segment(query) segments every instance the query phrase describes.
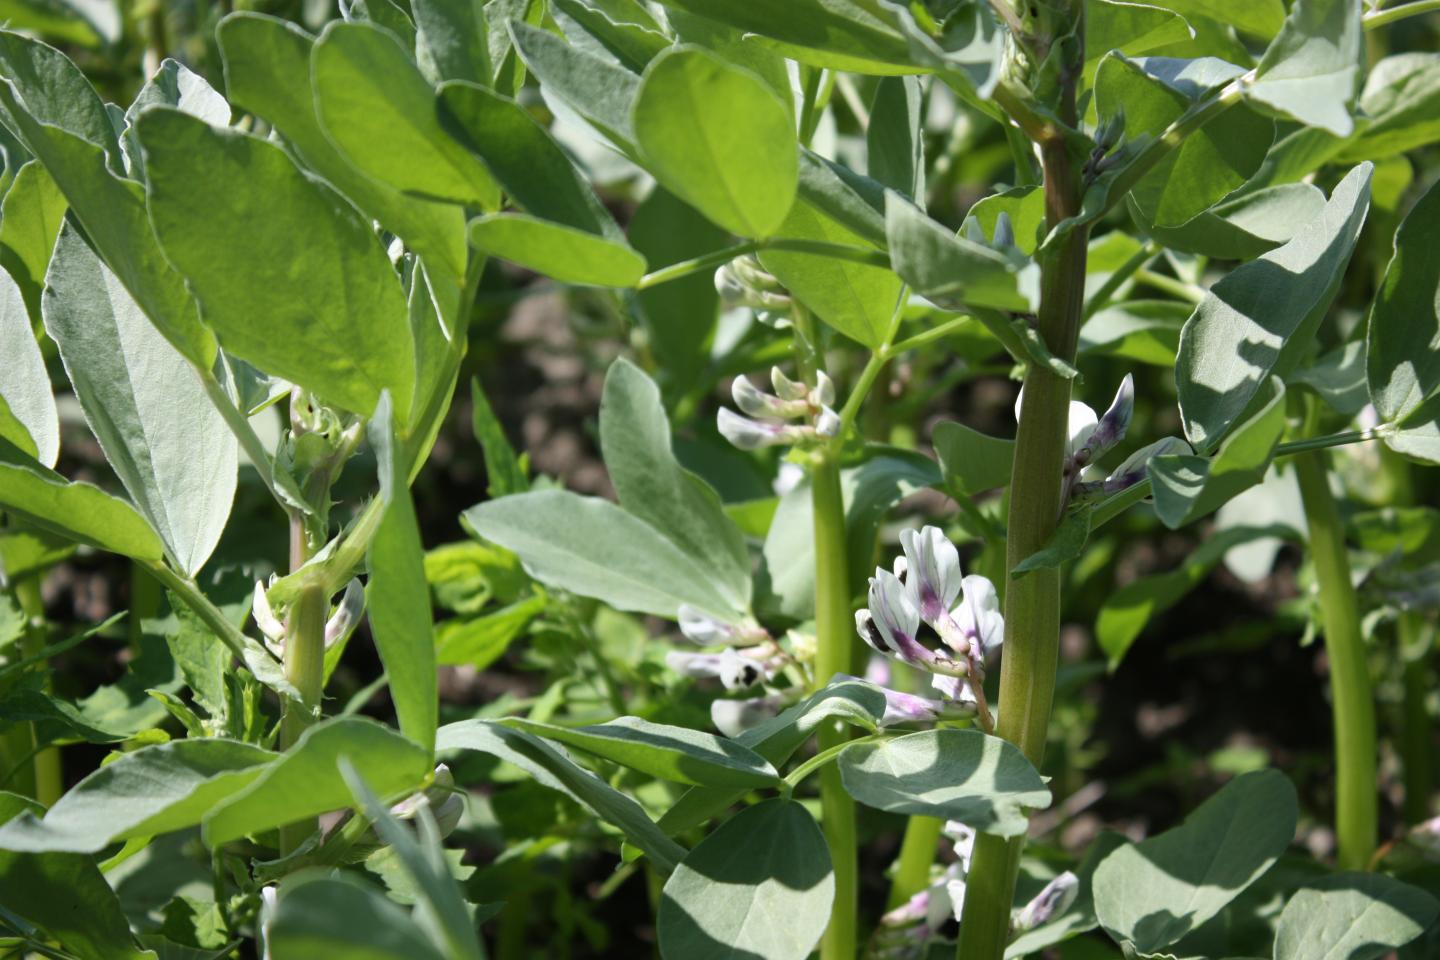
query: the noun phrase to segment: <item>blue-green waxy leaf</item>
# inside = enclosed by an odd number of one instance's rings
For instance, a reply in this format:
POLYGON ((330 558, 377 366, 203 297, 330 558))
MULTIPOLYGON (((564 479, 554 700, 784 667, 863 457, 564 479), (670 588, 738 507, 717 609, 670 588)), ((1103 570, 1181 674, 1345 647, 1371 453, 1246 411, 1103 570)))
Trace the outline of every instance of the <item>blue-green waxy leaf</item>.
MULTIPOLYGON (((761 264, 797 299, 823 321, 847 336, 873 349, 885 343, 895 316, 903 283, 897 275, 888 269, 825 256, 788 251, 771 250, 760 253, 761 264)), ((858 246, 866 246, 862 238, 802 200, 797 200, 777 232, 780 237, 858 246)))
POLYGON ((68 206, 64 195, 47 169, 38 161, 30 161, 20 168, 0 204, 0 264, 19 287, 32 318, 39 318, 40 296, 46 268, 68 206))
POLYGON ((127 502, 84 482, 71 483, 10 444, 0 441, 0 507, 64 538, 144 561, 161 561, 164 556, 164 544, 142 516, 127 502))
POLYGON ((569 156, 544 127, 516 101, 488 89, 468 83, 446 83, 439 89, 441 124, 483 161, 509 198, 529 214, 624 245, 624 235, 569 156))
POLYGON ((631 121, 631 112, 640 88, 640 78, 634 73, 594 54, 571 46, 551 32, 520 22, 512 22, 509 28, 516 50, 528 68, 540 80, 543 87, 571 106, 624 153, 633 154, 635 137, 631 121))
POLYGON ((1174 11, 1193 23, 1198 19, 1211 19, 1223 26, 1232 26, 1237 30, 1267 40, 1271 39, 1280 29, 1286 16, 1285 0, 1151 0, 1151 5, 1162 7, 1174 11))
POLYGON ((489 86, 495 74, 490 59, 488 29, 483 5, 473 0, 411 0, 410 6, 417 30, 416 47, 420 65, 435 81, 460 80, 489 86))
POLYGON ((779 229, 794 202, 798 176, 798 143, 789 110, 764 81, 750 71, 733 67, 712 53, 697 47, 678 47, 656 58, 647 68, 632 110, 632 125, 648 170, 667 188, 690 203, 716 223, 742 237, 768 237, 779 229))
POLYGON ((825 837, 806 807, 792 800, 772 799, 745 809, 705 839, 679 865, 664 886, 657 921, 660 954, 667 960, 725 960, 742 957, 769 960, 803 960, 811 954, 828 921, 835 892, 834 876, 825 837))
POLYGON ((1093 507, 1087 503, 1066 512, 1045 546, 1023 559, 1012 568, 1011 577, 1017 579, 1030 572, 1042 569, 1052 569, 1077 558, 1083 550, 1091 533, 1093 507))
POLYGON ((236 13, 224 19, 216 35, 224 58, 228 93, 235 104, 269 121, 306 165, 358 207, 397 235, 426 261, 429 271, 440 271, 458 283, 465 273, 466 257, 463 208, 406 194, 361 172, 339 152, 321 127, 309 83, 293 82, 292 78, 310 76, 313 38, 292 23, 258 14, 236 13))
MULTIPOLYGON (((959 301, 972 306, 1024 312, 1032 309, 1030 291, 1022 288, 1022 265, 993 249, 959 236, 928 217, 911 203, 893 192, 887 192, 885 204, 886 232, 892 265, 897 273, 917 292, 932 299, 959 301)), ((1024 271, 1028 286, 1029 271, 1024 271)))
POLYGON ((173 107, 216 126, 228 126, 233 118, 229 103, 204 79, 179 62, 167 58, 146 82, 124 114, 126 129, 120 138, 132 179, 143 180, 143 156, 134 129, 135 119, 146 109, 159 106, 173 107))
POLYGON ((376 454, 384 512, 368 554, 370 574, 366 594, 369 624, 387 674, 399 726, 405 735, 429 751, 433 749, 438 716, 434 630, 420 534, 408 485, 409 468, 392 421, 389 395, 384 394, 370 426, 370 443, 376 454))
POLYGON ((444 960, 444 956, 403 908, 357 875, 337 872, 326 875, 301 871, 287 876, 274 913, 266 928, 266 949, 272 960, 303 960, 323 956, 342 956, 356 960, 444 960))
POLYGON ((718 495, 703 480, 680 465, 673 452, 669 425, 656 384, 634 364, 622 358, 613 364, 607 376, 600 411, 601 446, 606 465, 623 509, 655 529, 706 573, 713 586, 734 612, 747 610, 751 594, 750 558, 741 531, 723 511, 718 495))
MULTIPOLYGON (((30 853, 5 851, 0 852, 0 891, 7 916, 19 917, 62 945, 69 954, 81 960, 156 960, 156 953, 136 948, 127 919, 115 894, 91 856, 66 852, 30 853)), ((42 808, 34 801, 12 793, 0 792, 0 824, 26 812, 34 814, 42 808)))
POLYGON ((1440 914, 1440 903, 1426 891, 1382 874, 1354 872, 1322 878, 1295 893, 1282 911, 1276 929, 1274 960, 1377 960, 1422 935, 1440 914))
POLYGON ((177 110, 148 110, 137 123, 146 156, 151 218, 166 255, 185 275, 205 317, 229 353, 314 392, 321 399, 357 413, 370 415, 384 389, 395 397, 397 420, 405 421, 413 392, 415 369, 403 291, 377 235, 359 214, 326 186, 307 177, 278 145, 239 132, 214 128, 177 110))
POLYGON ((556 17, 569 37, 575 38, 578 29, 629 69, 639 72, 656 56, 669 46, 671 41, 659 23, 639 0, 555 0, 556 17))
POLYGON ((433 90, 393 34, 366 24, 334 23, 326 28, 312 50, 312 75, 317 107, 322 126, 340 152, 364 174, 403 193, 466 204, 490 211, 498 206, 499 190, 482 163, 443 130, 435 107, 433 90))
MULTIPOLYGON (((1273 137, 1274 121, 1242 105, 1228 110, 1189 137, 1135 185, 1129 196, 1148 223, 1174 228, 1192 219, 1244 184, 1260 168, 1273 137)), ((1102 117, 1112 117, 1123 109, 1126 139, 1134 141, 1159 134, 1183 114, 1207 84, 1174 76, 1179 68, 1199 65, 1165 59, 1133 61, 1112 55, 1102 62, 1096 74, 1095 93, 1097 109, 1102 117)))
POLYGON ((1112 304, 1098 311, 1086 321, 1080 332, 1078 351, 1122 358, 1164 367, 1173 367, 1177 353, 1180 333, 1191 311, 1189 305, 1171 300, 1136 300, 1112 304))
POLYGON ((0 367, 0 403, 23 432, 29 444, 22 444, 12 437, 11 442, 33 456, 46 467, 54 467, 59 451, 59 426, 57 410, 48 374, 38 342, 34 334, 21 290, 7 272, 0 271, 0 351, 7 359, 0 367))
POLYGON ((472 750, 488 754, 517 766, 544 786, 566 794, 624 832, 632 843, 644 851, 661 871, 670 871, 685 855, 684 849, 666 836, 635 802, 592 773, 579 766, 560 749, 531 734, 484 720, 469 720, 447 725, 438 731, 436 751, 472 750))
POLYGON ((967 496, 1009 484, 1015 441, 985 435, 959 422, 946 421, 936 425, 932 433, 933 444, 946 483, 958 494, 967 496))
POLYGON ((476 218, 469 223, 468 239, 471 246, 487 254, 509 260, 563 283, 615 287, 633 287, 645 273, 647 264, 644 257, 623 242, 570 226, 518 213, 498 213, 476 218))
POLYGON ((875 246, 883 248, 887 244, 886 223, 886 189, 884 185, 802 147, 800 154, 797 194, 799 198, 875 246))
POLYGON ((41 819, 26 813, 0 827, 0 849, 31 852, 60 851, 94 853, 115 842, 135 837, 148 837, 197 825, 212 806, 250 784, 277 755, 259 747, 224 738, 178 740, 126 753, 95 771, 70 790, 41 819))
POLYGON ((925 193, 925 165, 923 124, 924 92, 919 77, 888 77, 879 82, 871 105, 870 124, 867 130, 868 176, 924 206, 925 193))
POLYGON ((1272 378, 1261 406, 1227 437, 1213 457, 1186 455, 1157 456, 1150 460, 1148 466, 1157 516, 1171 529, 1177 529, 1209 514, 1240 493, 1262 481, 1285 428, 1285 388, 1278 378, 1272 378))
POLYGON ((713 574, 648 523, 609 501, 558 490, 542 490, 501 498, 474 506, 463 514, 466 523, 482 537, 516 553, 533 577, 550 586, 601 600, 620 610, 648 613, 673 619, 680 605, 687 603, 721 619, 731 620, 745 613, 714 580, 713 574))
POLYGON ((246 788, 213 806, 203 820, 203 834, 207 843, 213 847, 350 805, 350 794, 337 765, 341 757, 347 758, 374 789, 388 797, 418 787, 431 772, 429 751, 375 721, 357 717, 341 717, 321 722, 307 730, 293 746, 270 764, 246 788))
POLYGON ((1306 125, 1321 128, 1341 137, 1349 135, 1354 126, 1350 109, 1364 61, 1361 0, 1296 0, 1281 30, 1269 46, 1255 70, 1256 81, 1247 87, 1246 96, 1306 125))
POLYGON ((1341 162, 1357 162, 1364 159, 1376 160, 1440 140, 1440 52, 1408 52, 1386 57, 1373 65, 1368 72, 1360 98, 1356 132, 1346 140, 1328 138, 1338 151, 1335 159, 1341 162))
POLYGON ((1137 844, 1126 844, 1106 858, 1094 874, 1095 909, 1102 925, 1115 941, 1128 944, 1142 956, 1159 952, 1211 918, 1270 867, 1292 841, 1298 813, 1295 789, 1287 778, 1277 770, 1263 770, 1238 776, 1191 814, 1182 825, 1137 844))
POLYGON ((1201 452, 1214 446, 1249 406, 1271 372, 1284 377, 1310 346, 1310 339, 1338 289, 1369 206, 1370 163, 1355 167, 1336 187, 1321 216, 1301 228, 1290 242, 1231 272, 1211 288, 1182 331, 1175 378, 1186 436, 1201 452))
POLYGON ((609 723, 575 728, 554 726, 518 719, 505 721, 523 730, 672 782, 719 787, 772 787, 778 784, 779 776, 769 762, 748 748, 731 740, 701 731, 655 723, 636 717, 622 717, 609 723))
MULTIPOLYGON (((1319 217, 1327 201, 1323 192, 1308 183, 1289 183, 1245 192, 1221 202, 1177 227, 1166 227, 1150 224, 1149 229, 1154 239, 1171 250, 1192 253, 1216 259, 1245 261, 1253 259, 1291 240, 1299 227, 1319 217)), ((1141 222, 1147 218, 1129 201, 1141 222)))
POLYGON ((46 330, 56 344, 90 427, 136 506, 160 535, 178 569, 191 577, 202 567, 218 543, 229 516, 237 481, 239 445, 186 360, 150 324, 129 294, 74 228, 63 228, 49 269, 43 303, 46 330))
POLYGON ((142 185, 123 178, 120 150, 105 109, 78 69, 57 50, 27 38, 0 30, 0 106, 29 151, 43 163, 86 232, 86 236, 159 330, 187 359, 207 370, 217 355, 214 335, 202 324, 182 278, 162 254, 151 231, 142 185))
POLYGON ((1124 56, 1133 56, 1190 39, 1194 36, 1193 30, 1183 17, 1165 7, 1166 5, 1113 0, 1091 0, 1086 4, 1085 29, 1085 47, 1087 64, 1092 66, 1114 50, 1124 56))
POLYGON ((1440 352, 1435 348, 1440 339, 1440 259, 1435 255, 1440 246, 1440 187, 1432 186, 1412 209, 1396 233, 1393 254, 1372 306, 1367 336, 1367 377, 1372 401, 1384 421, 1403 420, 1440 387, 1440 352))
POLYGON ((1049 807, 1052 797, 1039 774, 1019 750, 1004 740, 973 730, 941 729, 919 732, 876 743, 859 743, 844 750, 837 761, 846 791, 862 804, 891 812, 959 820, 979 832, 1008 836, 1023 834, 1028 824, 1027 810, 1049 807))

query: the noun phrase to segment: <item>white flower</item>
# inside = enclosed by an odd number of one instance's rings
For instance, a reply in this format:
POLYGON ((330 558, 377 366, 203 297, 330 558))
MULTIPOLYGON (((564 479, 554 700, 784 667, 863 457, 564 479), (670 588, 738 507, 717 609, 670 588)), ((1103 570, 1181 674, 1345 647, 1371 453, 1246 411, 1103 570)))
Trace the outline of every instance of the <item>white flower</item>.
POLYGON ((1078 895, 1078 879, 1074 873, 1066 871, 1050 881, 1015 917, 1014 926, 1017 931, 1028 930, 1046 923, 1069 908, 1078 895))

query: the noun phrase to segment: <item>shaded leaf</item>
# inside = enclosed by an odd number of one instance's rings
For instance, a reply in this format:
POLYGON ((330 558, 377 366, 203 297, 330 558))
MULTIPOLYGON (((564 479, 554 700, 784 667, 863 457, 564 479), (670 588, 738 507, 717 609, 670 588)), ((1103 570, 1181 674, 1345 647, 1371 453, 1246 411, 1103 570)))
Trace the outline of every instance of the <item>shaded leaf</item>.
POLYGON ((1440 189, 1432 185, 1411 210, 1395 235, 1394 251, 1372 305, 1366 343, 1366 367, 1371 399, 1384 421, 1403 420, 1440 387, 1440 353, 1423 345, 1433 345, 1440 336, 1440 263, 1434 254, 1440 242, 1440 189))
POLYGON ((1375 960, 1419 937, 1440 915, 1440 903, 1423 890, 1378 873, 1344 873, 1322 879, 1297 892, 1286 905, 1276 926, 1275 960, 1375 960))
POLYGON ((943 421, 935 426, 932 432, 932 441, 946 484, 958 494, 967 496, 1009 484, 1014 450, 1014 440, 990 437, 956 421, 943 421))
POLYGON ((0 269, 0 347, 7 361, 0 366, 0 406, 24 435, 23 441, 8 432, 0 434, 46 467, 53 467, 58 459, 60 438, 58 415, 49 377, 21 290, 8 273, 0 269))

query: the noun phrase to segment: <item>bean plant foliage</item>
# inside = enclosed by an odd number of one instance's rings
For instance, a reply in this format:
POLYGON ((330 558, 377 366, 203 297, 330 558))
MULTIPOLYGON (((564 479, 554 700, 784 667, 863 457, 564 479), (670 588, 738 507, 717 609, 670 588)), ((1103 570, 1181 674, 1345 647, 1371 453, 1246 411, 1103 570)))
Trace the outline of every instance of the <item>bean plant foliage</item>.
MULTIPOLYGON (((1435 955, 1440 835, 1430 778, 1440 515, 1423 500, 1440 457, 1440 61, 1433 0, 393 0, 157 6, 59 0, 0 4, 0 722, 0 953, 61 958, 512 958, 548 941, 569 956, 658 954, 668 960, 912 957, 1379 958, 1435 955), (1324 756, 1307 768, 1243 750, 1146 831, 1071 833, 1087 797, 1076 717, 1156 623, 1218 569, 1270 590, 1277 549, 1298 587, 1256 643, 1323 640, 1324 756), (494 305, 545 297, 601 319, 585 363, 604 373, 593 430, 606 481, 571 490, 520 449, 504 388, 477 378, 502 338, 494 305), (127 599, 109 619, 58 618, 54 586, 104 564, 129 573, 127 599), (484 461, 437 545, 428 480, 460 441, 484 461), (601 905, 629 886, 648 911, 648 948, 612 946, 601 905), (1161 531, 1189 546, 1170 562, 1117 574, 1125 547, 1161 531), (119 676, 86 688, 66 668, 120 644, 119 676), (479 702, 441 692, 459 674, 501 678, 479 702), (1094 632, 1093 656, 1061 655, 1061 620, 1094 632), (581 896, 570 869, 599 860, 604 868, 581 896)), ((1240 669, 1257 648, 1221 633, 1171 649, 1240 669)))

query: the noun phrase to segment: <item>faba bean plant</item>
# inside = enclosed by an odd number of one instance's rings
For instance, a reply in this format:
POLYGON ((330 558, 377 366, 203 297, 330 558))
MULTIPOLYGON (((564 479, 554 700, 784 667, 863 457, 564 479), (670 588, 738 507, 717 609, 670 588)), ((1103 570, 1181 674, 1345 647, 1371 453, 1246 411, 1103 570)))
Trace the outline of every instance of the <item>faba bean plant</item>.
POLYGON ((1440 953, 1434 651, 1440 596, 1440 345, 1440 2, 1423 0, 371 0, 165 4, 0 2, 0 517, 0 954, 60 958, 445 958, 652 955, 674 960, 910 958, 1420 958, 1440 953), (1261 737, 1299 689, 1320 751, 1216 743, 1208 759, 1163 732, 1181 803, 1137 816, 1131 802, 1154 782, 1109 767, 1119 833, 1097 830, 1097 704, 1133 698, 1103 736, 1134 750, 1145 690, 1116 693, 1132 648, 1155 674, 1191 673, 1200 726, 1243 691, 1261 737), (568 377, 604 471, 570 490, 530 419, 568 377), (540 379, 516 373, 513 314, 543 326, 540 379), (114 583, 115 602, 67 605, 93 579, 114 583), (1258 623, 1216 599, 1243 592, 1268 612, 1258 623), (1263 675, 1278 647, 1314 669, 1263 675), (1231 593, 1205 586, 1223 563, 1231 593))

